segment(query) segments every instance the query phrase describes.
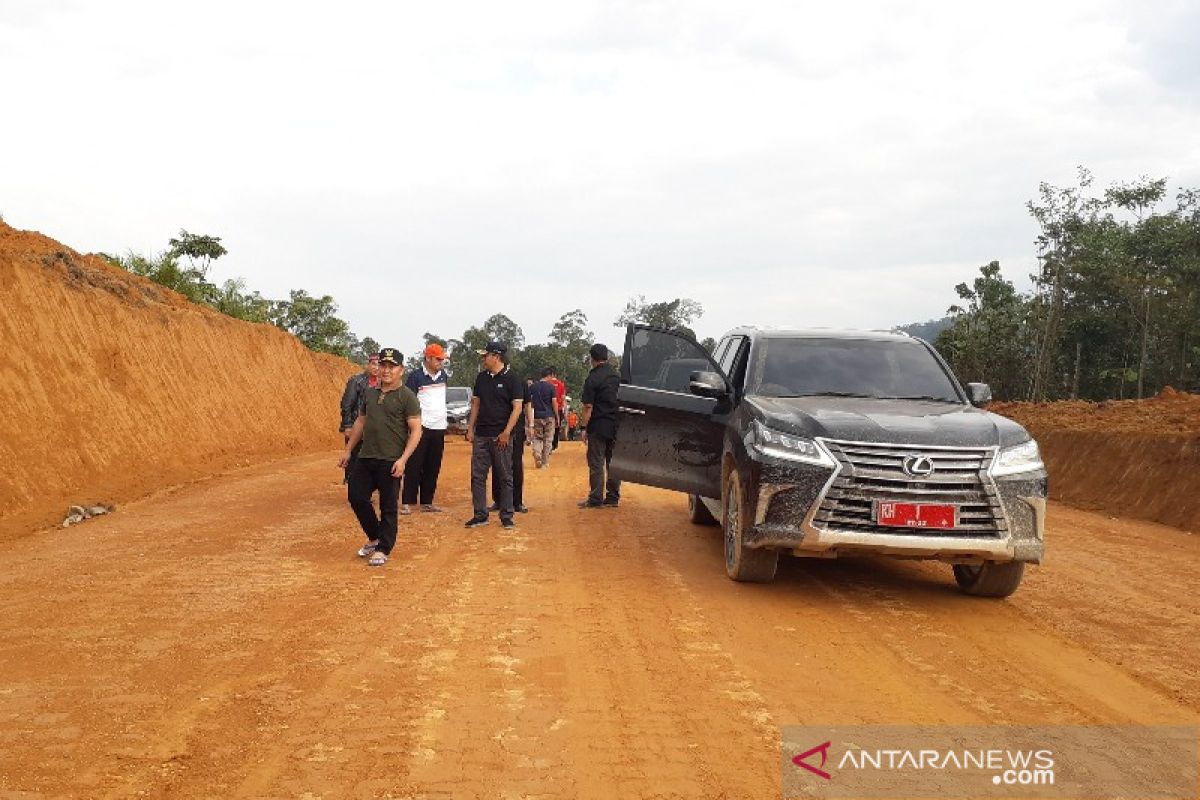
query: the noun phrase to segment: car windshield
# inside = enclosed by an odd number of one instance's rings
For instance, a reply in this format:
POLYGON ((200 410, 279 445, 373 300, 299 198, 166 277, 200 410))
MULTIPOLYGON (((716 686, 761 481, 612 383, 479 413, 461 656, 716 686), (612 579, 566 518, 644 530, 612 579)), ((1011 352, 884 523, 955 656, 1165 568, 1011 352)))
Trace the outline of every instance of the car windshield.
POLYGON ((448 387, 446 391, 446 400, 447 404, 464 404, 470 402, 470 390, 465 387, 448 387))
POLYGON ((793 337, 777 337, 760 340, 747 382, 749 393, 777 397, 822 396, 921 399, 958 403, 963 402, 951 379, 933 355, 918 341, 793 337))

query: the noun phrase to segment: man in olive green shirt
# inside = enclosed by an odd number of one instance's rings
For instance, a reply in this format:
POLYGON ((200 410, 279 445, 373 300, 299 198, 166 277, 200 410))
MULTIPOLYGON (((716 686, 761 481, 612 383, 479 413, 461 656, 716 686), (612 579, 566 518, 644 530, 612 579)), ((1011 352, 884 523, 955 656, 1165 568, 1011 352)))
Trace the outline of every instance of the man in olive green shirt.
POLYGON ((403 354, 392 348, 383 348, 379 355, 379 387, 365 390, 339 466, 345 468, 355 447, 361 440, 362 446, 349 476, 348 499, 368 541, 358 552, 359 557, 368 557, 370 566, 385 565, 396 541, 400 482, 409 459, 421 438, 421 415, 419 402, 415 394, 403 385, 403 354), (375 512, 370 496, 379 491, 379 517, 375 512))

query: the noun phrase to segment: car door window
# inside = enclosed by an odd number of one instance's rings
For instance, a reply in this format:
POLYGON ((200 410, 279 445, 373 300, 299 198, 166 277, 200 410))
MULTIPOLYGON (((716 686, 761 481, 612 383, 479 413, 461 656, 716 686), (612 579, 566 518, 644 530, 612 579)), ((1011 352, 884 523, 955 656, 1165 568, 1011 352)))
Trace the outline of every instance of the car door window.
POLYGON ((733 374, 733 365, 738 353, 744 337, 731 337, 728 348, 723 352, 717 355, 715 359, 723 372, 727 375, 733 374))
POLYGON ((747 337, 741 336, 731 337, 728 348, 717 360, 722 372, 732 380, 736 389, 740 391, 745 371, 745 356, 747 337))
POLYGON ((720 340, 714 348, 712 352, 712 358, 717 364, 721 364, 723 356, 730 344, 731 338, 727 337, 720 340))
POLYGON ((636 386, 686 394, 690 393, 690 377, 693 372, 702 371, 720 372, 718 367, 704 349, 695 341, 676 333, 648 328, 632 327, 627 340, 626 357, 622 362, 622 368, 628 383, 636 386))

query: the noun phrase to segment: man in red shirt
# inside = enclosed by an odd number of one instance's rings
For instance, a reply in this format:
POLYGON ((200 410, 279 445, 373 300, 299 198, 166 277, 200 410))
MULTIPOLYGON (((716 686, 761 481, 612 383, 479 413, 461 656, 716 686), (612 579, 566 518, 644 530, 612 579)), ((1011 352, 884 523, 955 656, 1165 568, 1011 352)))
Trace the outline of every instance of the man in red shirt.
POLYGON ((565 401, 566 389, 565 384, 558 378, 557 371, 551 367, 551 373, 549 377, 549 381, 555 388, 558 413, 555 422, 553 440, 551 450, 554 451, 558 447, 562 423, 565 418, 565 401))

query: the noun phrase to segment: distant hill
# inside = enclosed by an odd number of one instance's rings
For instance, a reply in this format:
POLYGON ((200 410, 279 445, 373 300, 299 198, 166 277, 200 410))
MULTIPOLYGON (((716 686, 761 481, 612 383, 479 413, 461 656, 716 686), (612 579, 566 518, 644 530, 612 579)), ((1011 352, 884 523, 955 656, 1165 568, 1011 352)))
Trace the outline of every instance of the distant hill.
POLYGON ((941 332, 951 327, 953 323, 953 317, 947 316, 940 319, 917 323, 912 323, 896 326, 894 330, 904 332, 933 344, 941 332))

